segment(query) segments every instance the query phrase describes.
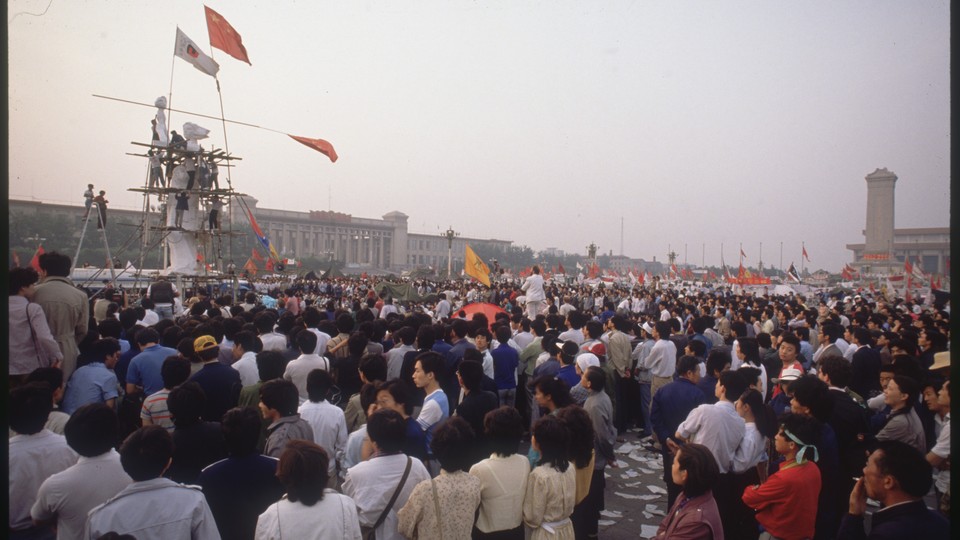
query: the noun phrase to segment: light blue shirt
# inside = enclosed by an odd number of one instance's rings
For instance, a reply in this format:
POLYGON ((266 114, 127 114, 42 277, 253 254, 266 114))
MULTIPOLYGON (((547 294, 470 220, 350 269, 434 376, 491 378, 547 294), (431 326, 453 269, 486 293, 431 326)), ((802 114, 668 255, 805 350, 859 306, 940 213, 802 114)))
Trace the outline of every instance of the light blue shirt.
POLYGON ((118 380, 115 374, 106 368, 105 364, 101 362, 93 362, 77 369, 71 376, 66 386, 62 409, 66 414, 72 414, 81 406, 92 403, 102 403, 118 397, 118 380))
POLYGON ((167 356, 177 356, 177 350, 158 345, 154 345, 143 350, 131 360, 128 370, 126 380, 127 384, 133 384, 144 387, 144 395, 149 396, 164 388, 161 372, 162 365, 167 356))

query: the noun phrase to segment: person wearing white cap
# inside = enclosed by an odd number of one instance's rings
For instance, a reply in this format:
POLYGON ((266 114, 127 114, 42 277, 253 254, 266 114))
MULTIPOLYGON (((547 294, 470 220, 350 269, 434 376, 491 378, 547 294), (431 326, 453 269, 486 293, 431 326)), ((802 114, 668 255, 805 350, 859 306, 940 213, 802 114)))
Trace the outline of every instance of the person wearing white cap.
MULTIPOLYGON (((590 367, 594 366, 599 367, 600 363, 599 359, 594 353, 585 352, 580 354, 576 357, 575 364, 575 370, 578 376, 582 376, 585 371, 590 367)), ((581 381, 570 389, 570 396, 576 404, 583 406, 589 395, 588 389, 584 388, 581 381)))
POLYGON ((792 398, 792 394, 788 392, 788 387, 790 383, 800 378, 803 374, 800 369, 792 368, 787 368, 782 370, 779 377, 771 379, 773 383, 779 386, 780 390, 768 403, 777 416, 785 412, 790 411, 790 402, 792 398))

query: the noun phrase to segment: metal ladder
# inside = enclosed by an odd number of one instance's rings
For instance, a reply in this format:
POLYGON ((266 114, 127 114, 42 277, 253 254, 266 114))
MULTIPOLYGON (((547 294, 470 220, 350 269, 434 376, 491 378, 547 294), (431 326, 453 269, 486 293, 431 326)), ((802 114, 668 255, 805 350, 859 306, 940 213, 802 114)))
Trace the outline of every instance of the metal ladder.
MULTIPOLYGON (((72 263, 74 268, 77 263, 84 240, 86 231, 91 218, 91 214, 96 213, 98 218, 100 217, 99 208, 91 207, 91 212, 88 212, 83 221, 83 226, 79 243, 74 257, 72 263)), ((111 277, 111 284, 115 285, 116 278, 113 261, 106 234, 106 224, 102 224, 105 225, 100 229, 103 242, 106 251, 109 269, 111 277)))

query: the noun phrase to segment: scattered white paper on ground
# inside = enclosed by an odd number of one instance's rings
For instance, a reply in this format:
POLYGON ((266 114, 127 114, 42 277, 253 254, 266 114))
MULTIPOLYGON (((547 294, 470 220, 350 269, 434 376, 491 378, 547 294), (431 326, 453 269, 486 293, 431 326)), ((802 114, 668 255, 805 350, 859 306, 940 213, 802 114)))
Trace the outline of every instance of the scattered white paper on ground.
POLYGON ((618 511, 608 510, 601 510, 600 515, 605 517, 612 518, 620 518, 622 517, 622 513, 618 511))
POLYGON ((642 515, 643 515, 645 519, 649 520, 653 518, 654 515, 651 513, 647 511, 642 511, 642 515))
POLYGON ((614 492, 615 495, 628 499, 641 499, 641 496, 632 494, 629 494, 621 492, 614 492))
POLYGON ((643 495, 639 496, 639 499, 647 501, 660 499, 660 495, 643 495))
POLYGON ((640 467, 637 469, 640 473, 647 474, 652 474, 655 472, 652 470, 640 467))
POLYGON ((648 490, 649 490, 653 493, 661 494, 665 495, 668 492, 663 488, 659 486, 655 485, 647 485, 648 490))
POLYGON ((617 449, 616 448, 616 453, 621 454, 628 454, 638 448, 642 446, 629 443, 626 443, 622 445, 617 449))
POLYGON ((616 522, 612 520, 599 520, 598 523, 599 526, 603 527, 615 524, 616 522))
POLYGON ((641 485, 642 483, 642 481, 636 481, 638 482, 625 483, 624 486, 627 487, 637 487, 641 485))
POLYGON ((628 469, 625 473, 621 475, 621 478, 635 478, 640 475, 639 474, 636 470, 628 469))
POLYGON ((649 539, 654 538, 656 534, 659 527, 657 525, 653 525, 641 524, 640 537, 649 539))
POLYGON ((630 465, 629 464, 621 460, 618 460, 616 463, 618 467, 622 468, 626 468, 630 465))

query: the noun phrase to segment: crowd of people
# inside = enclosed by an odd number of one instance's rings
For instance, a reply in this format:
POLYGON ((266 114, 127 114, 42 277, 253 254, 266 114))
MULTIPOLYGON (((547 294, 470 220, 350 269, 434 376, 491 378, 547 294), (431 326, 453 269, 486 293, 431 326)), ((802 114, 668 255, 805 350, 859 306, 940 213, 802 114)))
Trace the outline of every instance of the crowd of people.
POLYGON ((812 294, 783 297, 657 283, 650 287, 545 282, 535 266, 531 277, 484 287, 467 282, 416 282, 418 301, 395 301, 375 280, 352 278, 275 282, 236 298, 199 288, 182 291, 163 277, 122 304, 78 290, 69 280, 70 257, 54 252, 39 256, 40 272, 22 267, 10 270, 10 538, 416 538, 595 539, 604 502, 606 468, 619 466, 613 449, 631 429, 661 455, 669 506, 656 538, 715 539, 902 538, 908 533, 947 539, 950 492, 949 305, 924 305, 881 296, 812 294), (492 316, 470 309, 477 301, 497 305, 492 316))

